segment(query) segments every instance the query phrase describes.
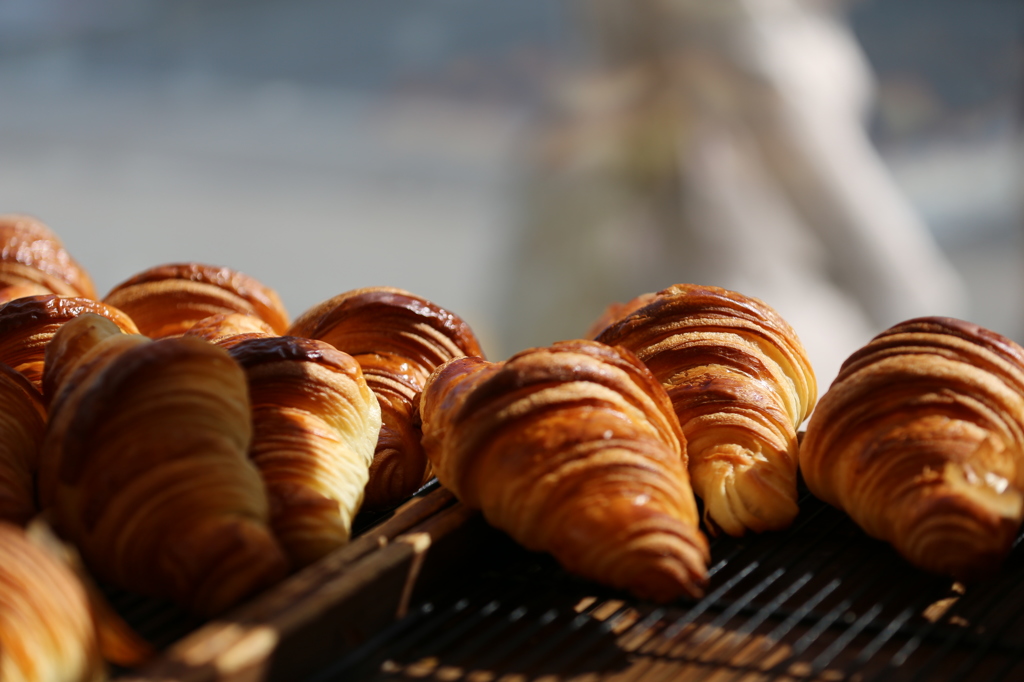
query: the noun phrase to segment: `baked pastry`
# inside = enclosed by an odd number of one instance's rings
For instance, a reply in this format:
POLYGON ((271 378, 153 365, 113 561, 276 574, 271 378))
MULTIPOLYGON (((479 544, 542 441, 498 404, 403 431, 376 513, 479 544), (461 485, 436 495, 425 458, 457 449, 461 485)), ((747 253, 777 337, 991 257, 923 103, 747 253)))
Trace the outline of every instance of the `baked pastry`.
POLYGON ((687 476, 684 438, 663 388, 633 354, 592 341, 570 341, 522 352, 499 364, 476 358, 455 359, 438 368, 430 377, 420 399, 424 446, 440 482, 469 507, 481 510, 486 520, 529 549, 549 552, 570 572, 616 588, 629 590, 638 597, 664 602, 684 595, 699 596, 707 579, 708 543, 698 528, 698 512, 687 476))
POLYGON ((54 232, 43 223, 31 216, 16 214, 2 214, 0 218, 0 287, 27 287, 35 293, 51 293, 73 297, 96 298, 95 287, 89 275, 70 255, 54 232))
POLYGON ((413 402, 431 372, 447 360, 463 356, 483 356, 480 346, 470 327, 456 315, 422 298, 400 289, 385 287, 374 287, 348 291, 309 309, 294 322, 287 335, 322 340, 355 358, 361 367, 367 383, 379 400, 382 413, 382 425, 366 490, 364 509, 384 509, 400 502, 425 484, 433 475, 420 444, 421 432, 413 417, 413 402))
POLYGON ((0 365, 0 520, 24 526, 38 511, 35 500, 35 477, 38 454, 43 438, 45 426, 45 410, 40 393, 20 374, 4 365, 0 365))
POLYGON ((250 457, 260 470, 270 501, 270 524, 295 568, 305 566, 348 542, 354 517, 361 504, 381 424, 379 402, 367 386, 357 361, 324 342, 293 337, 250 338, 231 344, 230 353, 245 370, 249 388, 254 428, 250 457))
POLYGON ((224 348, 228 348, 242 341, 252 338, 265 338, 277 335, 267 323, 257 317, 240 313, 218 314, 205 318, 191 326, 183 335, 202 339, 220 346, 224 348))
POLYGON ((170 598, 197 614, 216 614, 252 593, 283 578, 289 563, 268 527, 269 505, 259 473, 248 457, 252 425, 245 374, 225 350, 198 339, 178 338, 153 341, 140 335, 123 334, 115 324, 98 315, 83 315, 62 326, 47 349, 46 384, 53 387, 48 423, 39 463, 39 497, 61 534, 76 545, 89 569, 101 580, 138 593, 170 598))
POLYGON ((679 284, 612 309, 590 332, 600 341, 630 349, 646 364, 667 390, 687 440, 690 475, 694 490, 704 503, 704 517, 709 527, 738 537, 748 529, 759 532, 787 528, 797 514, 797 428, 809 414, 816 396, 816 383, 808 357, 793 329, 769 306, 757 299, 716 287, 679 284))
POLYGON ((10 366, 25 376, 38 389, 42 390, 45 349, 59 328, 68 321, 86 313, 102 315, 112 321, 125 333, 139 333, 135 324, 125 313, 114 307, 89 298, 60 296, 51 294, 18 298, 0 306, 0 363, 10 366))
POLYGON ((6 682, 87 682, 106 678, 86 592, 74 573, 57 558, 29 540, 22 528, 0 521, 0 678, 6 682))
POLYGON ((1024 512, 1024 349, 1008 339, 976 325, 955 319, 934 317, 905 321, 880 334, 846 361, 809 421, 799 457, 806 484, 816 496, 846 512, 871 536, 890 542, 910 563, 927 570, 968 580, 994 570, 1012 546, 1024 512))
POLYGON ((141 333, 155 339, 181 335, 197 322, 212 315, 236 313, 251 315, 263 320, 279 335, 288 327, 288 315, 276 292, 250 276, 228 268, 194 263, 179 263, 158 266, 137 274, 113 288, 103 300, 127 313, 135 322, 141 333))

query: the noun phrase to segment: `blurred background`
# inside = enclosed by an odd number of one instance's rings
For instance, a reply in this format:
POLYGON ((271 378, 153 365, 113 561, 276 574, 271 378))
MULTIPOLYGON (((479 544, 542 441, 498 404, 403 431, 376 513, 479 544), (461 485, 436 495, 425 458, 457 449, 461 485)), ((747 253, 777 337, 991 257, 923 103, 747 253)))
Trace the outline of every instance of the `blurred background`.
POLYGON ((675 0, 355 1, 293 0, 0 0, 0 212, 29 212, 51 225, 104 291, 151 265, 187 260, 226 265, 253 275, 279 292, 292 315, 347 289, 378 284, 404 287, 460 314, 476 329, 489 356, 498 360, 524 347, 582 335, 607 304, 680 282, 715 284, 765 299, 798 329, 826 386, 843 358, 886 326, 919 314, 955 314, 1024 342, 1021 139, 1024 70, 1024 4, 1016 0, 898 0, 675 0))

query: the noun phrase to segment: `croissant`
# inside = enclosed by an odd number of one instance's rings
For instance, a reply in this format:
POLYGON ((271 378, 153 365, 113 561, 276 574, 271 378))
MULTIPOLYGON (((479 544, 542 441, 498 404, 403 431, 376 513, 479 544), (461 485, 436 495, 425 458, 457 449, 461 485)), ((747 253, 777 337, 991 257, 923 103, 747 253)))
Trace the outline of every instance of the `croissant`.
POLYGON ((698 527, 698 513, 686 472, 685 440, 665 392, 648 370, 629 352, 590 341, 572 341, 524 351, 499 364, 478 358, 459 358, 446 363, 431 375, 420 398, 424 446, 440 482, 471 508, 480 509, 487 521, 532 551, 549 551, 568 571, 615 588, 628 590, 641 598, 665 602, 683 595, 699 596, 705 584, 708 544, 698 527))
POLYGON ((969 580, 994 570, 1011 548, 1024 511, 1024 349, 1010 340, 966 321, 935 317, 910 320, 885 331, 847 359, 810 419, 800 452, 800 463, 808 488, 820 498, 848 513, 870 535, 888 542, 911 563, 929 571, 969 580))
POLYGON ((703 501, 707 525, 738 537, 748 529, 759 532, 787 528, 798 513, 796 488, 798 459, 797 428, 812 409, 817 389, 810 362, 795 332, 776 312, 760 300, 716 287, 679 284, 612 309, 591 331, 599 341, 633 350, 666 388, 687 439, 690 474, 694 490, 703 501))
POLYGON ((127 333, 139 333, 135 324, 125 313, 111 306, 89 298, 59 296, 51 294, 25 297, 11 301, 0 306, 0 363, 8 365, 25 376, 38 389, 42 390, 42 380, 46 347, 60 327, 71 319, 86 313, 93 313, 106 317, 127 333))
POLYGON ((288 327, 288 315, 276 292, 248 275, 227 268, 193 263, 180 263, 157 266, 136 275, 114 287, 103 300, 127 313, 135 322, 142 334, 156 339, 181 335, 197 322, 211 315, 237 313, 251 315, 263 320, 279 335, 288 327))
POLYGON ((266 338, 276 335, 273 329, 265 322, 259 318, 249 315, 238 313, 220 314, 207 317, 191 326, 183 335, 202 339, 220 346, 224 348, 228 348, 242 341, 253 338, 266 338))
POLYGON ((21 528, 0 521, 0 678, 6 682, 86 682, 105 679, 105 672, 86 593, 73 572, 48 552, 32 543, 21 528))
POLYGON ((143 336, 123 334, 114 323, 97 315, 83 315, 62 326, 48 348, 45 383, 54 388, 39 464, 39 493, 42 506, 52 514, 58 530, 76 546, 97 578, 127 590, 170 599, 201 615, 219 613, 244 597, 283 578, 289 563, 268 527, 269 505, 259 473, 247 457, 252 426, 245 374, 224 349, 197 339, 177 338, 152 341, 143 336))
POLYGON ((416 491, 434 476, 420 443, 421 432, 414 420, 413 403, 432 370, 451 358, 483 355, 477 339, 467 324, 457 316, 420 297, 397 288, 371 287, 340 294, 308 310, 294 322, 287 335, 322 340, 355 358, 361 367, 367 383, 378 399, 382 412, 382 423, 363 504, 365 509, 382 509, 392 506, 416 491))
POLYGON ((56 234, 40 221, 30 216, 14 214, 0 215, 0 287, 27 287, 22 292, 29 291, 34 294, 52 293, 72 297, 96 298, 95 286, 89 275, 69 254, 56 234))
POLYGON ((45 411, 41 395, 23 376, 4 365, 0 365, 0 520, 23 526, 38 511, 35 499, 35 476, 38 454, 43 438, 45 423, 45 411))
POLYGON ((348 542, 354 517, 361 504, 381 423, 380 408, 376 398, 367 386, 357 361, 324 342, 291 337, 249 338, 232 345, 229 351, 246 372, 251 397, 254 432, 250 453, 263 478, 270 500, 271 526, 295 567, 305 566, 348 542))

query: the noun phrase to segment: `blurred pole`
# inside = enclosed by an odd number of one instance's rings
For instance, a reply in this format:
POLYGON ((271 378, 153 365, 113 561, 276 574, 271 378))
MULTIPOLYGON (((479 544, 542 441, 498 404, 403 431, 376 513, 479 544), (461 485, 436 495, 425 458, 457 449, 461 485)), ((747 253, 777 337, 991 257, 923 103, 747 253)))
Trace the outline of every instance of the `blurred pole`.
POLYGON ((680 282, 714 284, 762 298, 791 322, 807 346, 822 381, 827 385, 842 359, 882 328, 910 317, 929 314, 963 315, 965 301, 961 284, 929 232, 894 185, 864 129, 874 84, 864 57, 835 6, 809 0, 583 0, 574 6, 592 50, 591 67, 561 90, 537 130, 535 150, 524 185, 523 232, 515 278, 509 289, 509 328, 504 332, 512 350, 580 335, 607 304, 680 282))

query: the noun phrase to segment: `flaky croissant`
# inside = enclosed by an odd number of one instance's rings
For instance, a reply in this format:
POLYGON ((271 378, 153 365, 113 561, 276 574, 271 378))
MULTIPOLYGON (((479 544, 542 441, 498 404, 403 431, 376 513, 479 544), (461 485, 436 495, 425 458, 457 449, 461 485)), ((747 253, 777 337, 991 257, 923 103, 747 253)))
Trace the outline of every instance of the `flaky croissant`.
POLYGON ((694 489, 705 505, 705 519, 732 536, 742 535, 747 528, 758 532, 787 528, 798 513, 796 488, 798 459, 796 430, 810 412, 816 396, 816 383, 810 362, 795 332, 776 312, 760 300, 716 287, 680 284, 611 309, 590 331, 599 341, 633 350, 666 388, 687 439, 690 475, 694 489))
POLYGON ((111 321, 96 315, 83 315, 62 326, 48 348, 45 383, 54 387, 39 467, 39 491, 42 507, 52 513, 57 529, 78 547, 87 565, 102 580, 134 592, 170 598, 198 614, 216 614, 248 595, 281 579, 288 570, 287 560, 268 526, 268 501, 258 471, 248 459, 252 425, 245 375, 224 349, 197 339, 179 338, 152 341, 143 336, 123 334, 111 321))
POLYGON ((45 410, 40 393, 21 375, 5 365, 0 365, 0 520, 23 526, 38 511, 35 499, 35 478, 38 455, 45 429, 45 410))
POLYGON ((1011 548, 1024 511, 1024 349, 1006 338, 973 324, 948 318, 919 318, 889 328, 849 358, 811 416, 800 452, 800 463, 808 488, 818 497, 847 512, 869 535, 889 542, 915 566, 966 580, 993 570, 1011 548))
POLYGON ((191 326, 183 335, 202 339, 220 346, 224 348, 228 348, 242 341, 253 338, 265 338, 277 335, 269 325, 259 318, 249 315, 237 313, 214 315, 203 319, 191 326))
POLYGON ((531 550, 550 552, 569 572, 658 601, 668 601, 683 595, 700 596, 706 579, 708 544, 698 528, 698 513, 686 471, 684 438, 663 388, 631 353, 591 341, 572 341, 524 351, 499 364, 476 358, 454 359, 433 372, 420 398, 424 445, 440 482, 471 508, 481 509, 486 520, 531 550))
POLYGON ((228 268, 194 263, 178 263, 157 266, 140 273, 114 287, 103 300, 127 313, 134 321, 142 334, 155 339, 181 335, 197 322, 212 315, 238 313, 255 316, 264 321, 279 335, 288 327, 288 315, 276 292, 252 277, 228 268))
MULTIPOLYGON (((0 215, 0 288, 17 287, 17 294, 23 295, 52 293, 72 297, 96 298, 95 287, 89 275, 70 255, 54 232, 40 221, 30 216, 15 214, 0 215)), ((10 294, 1 294, 6 301, 15 298, 10 294)))
POLYGON ((295 567, 307 565, 348 542, 353 519, 362 502, 381 422, 379 403, 366 384, 357 361, 322 341, 290 337, 250 338, 231 345, 230 352, 247 373, 255 429, 250 454, 264 480, 270 500, 270 524, 295 567))
POLYGON ((119 328, 127 333, 138 333, 137 328, 128 316, 114 307, 88 298, 59 296, 51 294, 25 297, 0 305, 0 363, 8 365, 25 376, 37 388, 41 390, 46 348, 59 328, 68 321, 86 313, 102 315, 115 323, 119 328))
POLYGON ((29 540, 21 528, 0 521, 0 678, 5 682, 90 682, 106 678, 86 591, 74 573, 58 559, 29 540))
POLYGON ((422 433, 413 420, 413 402, 431 372, 447 360, 463 356, 483 356, 480 346, 470 327, 456 315, 422 298, 400 289, 385 287, 370 287, 340 294, 308 310, 295 321, 287 335, 323 340, 355 358, 361 367, 367 383, 379 400, 382 413, 382 424, 363 505, 368 509, 386 508, 406 498, 433 476, 420 442, 422 433))

